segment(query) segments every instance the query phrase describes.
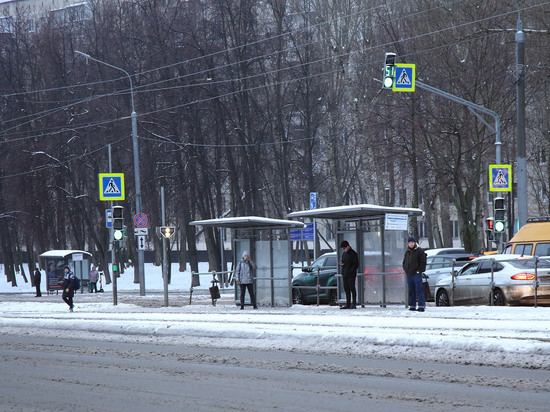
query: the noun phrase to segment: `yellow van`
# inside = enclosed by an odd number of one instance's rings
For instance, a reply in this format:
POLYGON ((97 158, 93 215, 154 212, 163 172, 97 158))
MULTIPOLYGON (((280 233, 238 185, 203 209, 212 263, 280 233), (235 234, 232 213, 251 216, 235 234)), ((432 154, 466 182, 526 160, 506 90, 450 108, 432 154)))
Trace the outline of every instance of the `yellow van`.
POLYGON ((527 224, 522 227, 518 231, 507 244, 502 254, 516 254, 532 256, 534 255, 541 256, 550 256, 550 218, 532 218, 527 220, 527 224))

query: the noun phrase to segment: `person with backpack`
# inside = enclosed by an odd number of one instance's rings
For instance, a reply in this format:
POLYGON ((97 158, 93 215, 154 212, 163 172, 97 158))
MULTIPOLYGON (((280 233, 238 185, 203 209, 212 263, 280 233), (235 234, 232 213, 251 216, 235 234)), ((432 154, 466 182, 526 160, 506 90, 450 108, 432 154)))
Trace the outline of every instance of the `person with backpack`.
POLYGON ((247 289, 249 293, 252 305, 254 309, 258 309, 257 307, 255 295, 253 289, 253 280, 255 276, 256 266, 255 262, 251 259, 247 251, 245 251, 242 256, 242 260, 239 262, 235 271, 234 278, 237 284, 240 285, 240 304, 241 302, 240 310, 244 309, 245 293, 247 289))
POLYGON ((74 307, 73 301, 75 282, 75 276, 68 265, 65 265, 64 270, 65 274, 61 285, 63 289, 62 299, 69 305, 69 311, 72 312, 74 307))

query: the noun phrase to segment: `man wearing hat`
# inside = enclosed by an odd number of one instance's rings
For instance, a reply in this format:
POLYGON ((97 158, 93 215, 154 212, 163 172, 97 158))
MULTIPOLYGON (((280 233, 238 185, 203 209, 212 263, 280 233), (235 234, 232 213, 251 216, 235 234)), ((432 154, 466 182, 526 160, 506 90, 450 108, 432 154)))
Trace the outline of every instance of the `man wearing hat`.
POLYGON ((73 287, 75 276, 68 265, 65 265, 64 270, 65 274, 61 285, 63 289, 62 299, 69 305, 69 311, 72 312, 74 307, 73 300, 74 292, 73 287))
POLYGON ((424 312, 425 308, 425 300, 422 282, 422 274, 426 268, 426 254, 418 245, 415 240, 411 235, 408 239, 408 245, 403 262, 403 268, 406 274, 408 289, 409 310, 413 311, 424 312))

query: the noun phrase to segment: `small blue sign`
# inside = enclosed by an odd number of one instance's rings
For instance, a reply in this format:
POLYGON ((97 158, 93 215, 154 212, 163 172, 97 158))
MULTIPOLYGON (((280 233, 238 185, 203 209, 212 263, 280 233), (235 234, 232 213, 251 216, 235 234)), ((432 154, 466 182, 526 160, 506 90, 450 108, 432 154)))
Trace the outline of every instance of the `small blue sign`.
POLYGON ((290 240, 293 241, 301 241, 302 239, 302 229, 290 229, 290 240))
POLYGON ((415 92, 415 64, 395 64, 395 77, 393 86, 392 90, 402 92, 415 92))
POLYGON ((112 222, 113 224, 112 215, 112 211, 111 209, 107 209, 105 210, 106 224, 106 228, 112 228, 112 222))
POLYGON ((318 193, 316 192, 310 192, 310 210, 318 209, 317 208, 317 199, 318 193))

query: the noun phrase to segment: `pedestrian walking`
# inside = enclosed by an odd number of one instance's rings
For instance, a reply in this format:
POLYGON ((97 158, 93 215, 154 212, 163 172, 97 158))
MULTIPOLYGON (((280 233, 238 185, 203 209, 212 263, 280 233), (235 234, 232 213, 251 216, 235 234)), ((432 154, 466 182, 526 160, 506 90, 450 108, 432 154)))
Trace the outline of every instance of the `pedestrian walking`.
POLYGON ((343 251, 340 264, 342 268, 342 274, 343 284, 346 295, 346 305, 340 308, 343 309, 356 309, 356 298, 357 294, 356 289, 356 281, 357 271, 359 267, 359 261, 357 253, 352 249, 348 241, 345 240, 341 242, 340 247, 343 251))
POLYGON ((99 277, 99 273, 96 268, 95 265, 92 265, 92 269, 89 273, 89 293, 97 293, 97 284, 99 277))
POLYGON ((36 293, 35 297, 41 297, 41 292, 40 288, 41 284, 41 273, 38 267, 35 268, 34 277, 34 283, 36 291, 36 293))
POLYGON ((234 278, 238 285, 240 285, 240 301, 241 305, 240 310, 244 309, 245 293, 247 289, 254 309, 258 309, 257 308, 256 300, 253 288, 253 280, 255 276, 256 270, 256 266, 255 262, 251 259, 247 251, 243 251, 242 260, 239 262, 235 271, 234 278))
POLYGON ((61 285, 63 289, 62 299, 69 305, 69 311, 73 313, 74 303, 73 305, 74 288, 75 276, 68 265, 65 265, 64 270, 65 274, 61 285))
POLYGON ((408 243, 403 262, 403 268, 406 274, 408 289, 409 310, 412 311, 425 312, 425 299, 422 282, 422 274, 426 268, 426 255, 423 249, 419 247, 414 238, 411 235, 408 239, 408 243))

